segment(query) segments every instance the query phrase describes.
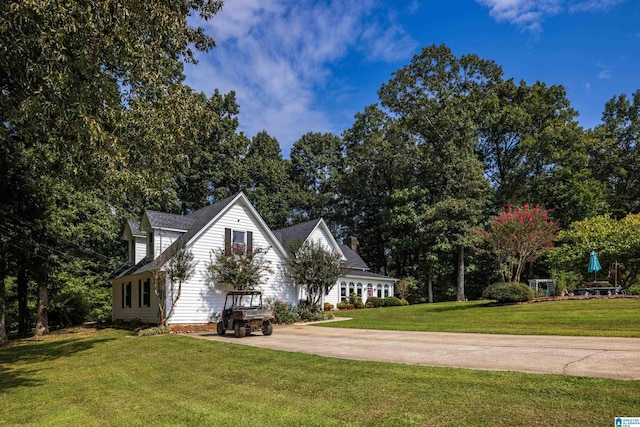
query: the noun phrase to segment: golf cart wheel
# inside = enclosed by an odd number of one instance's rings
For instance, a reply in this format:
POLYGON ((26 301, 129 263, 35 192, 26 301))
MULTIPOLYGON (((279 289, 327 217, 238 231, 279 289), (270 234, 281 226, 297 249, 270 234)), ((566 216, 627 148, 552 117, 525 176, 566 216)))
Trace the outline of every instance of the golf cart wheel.
POLYGON ((241 338, 245 336, 246 334, 246 328, 237 324, 235 325, 234 326, 234 334, 236 338, 241 338))
POLYGON ((226 332, 223 322, 224 321, 219 321, 217 324, 217 334, 220 336, 224 336, 226 332))
POLYGON ((262 330, 263 335, 267 336, 271 335, 273 331, 273 327, 270 321, 267 321, 263 323, 262 330))

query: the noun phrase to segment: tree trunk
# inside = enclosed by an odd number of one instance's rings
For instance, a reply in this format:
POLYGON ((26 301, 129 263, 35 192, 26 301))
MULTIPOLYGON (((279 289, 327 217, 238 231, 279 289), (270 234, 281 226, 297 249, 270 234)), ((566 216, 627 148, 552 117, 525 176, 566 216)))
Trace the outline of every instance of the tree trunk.
POLYGON ((5 345, 8 341, 8 337, 6 331, 6 297, 5 280, 4 276, 0 278, 0 346, 5 345))
MULTIPOLYGON (((0 346, 4 345, 8 342, 8 338, 6 333, 5 314, 5 304, 3 299, 1 302, 0 300, 0 346)), ((4 287, 4 283, 1 283, 0 285, 4 287)))
POLYGON ((458 252, 457 273, 457 301, 465 301, 464 284, 464 271, 465 267, 464 258, 464 249, 461 245, 458 252))
POLYGON ((49 333, 48 320, 48 291, 46 283, 40 283, 38 287, 37 321, 36 321, 35 336, 41 336, 49 333))
POLYGON ((23 268, 18 272, 17 279, 18 313, 18 337, 26 337, 30 331, 29 330, 29 317, 27 301, 28 299, 28 279, 26 269, 23 268))
POLYGON ((433 292, 432 273, 432 266, 433 265, 429 264, 428 271, 428 284, 427 282, 428 290, 428 301, 429 303, 433 303, 433 292))

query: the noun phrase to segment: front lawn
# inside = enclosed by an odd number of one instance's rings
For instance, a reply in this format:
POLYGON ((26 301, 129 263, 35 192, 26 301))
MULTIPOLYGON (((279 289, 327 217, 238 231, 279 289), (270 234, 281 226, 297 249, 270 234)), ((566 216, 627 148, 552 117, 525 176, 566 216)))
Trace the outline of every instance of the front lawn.
POLYGON ((298 425, 436 425, 440 426, 481 425, 501 426, 528 425, 571 425, 592 426, 613 425, 614 417, 640 415, 640 382, 566 376, 464 370, 344 360, 301 354, 274 351, 218 342, 210 342, 177 335, 142 338, 129 336, 127 332, 110 330, 79 330, 83 334, 54 335, 41 341, 16 343, 0 351, 0 425, 110 425, 114 426, 161 425, 225 426, 298 425))
POLYGON ((350 317, 354 320, 326 324, 322 326, 373 329, 419 331, 541 335, 611 336, 616 337, 640 337, 640 298, 614 299, 562 300, 501 306, 497 306, 487 301, 464 302, 464 303, 453 302, 347 311, 334 313, 339 317, 350 317))

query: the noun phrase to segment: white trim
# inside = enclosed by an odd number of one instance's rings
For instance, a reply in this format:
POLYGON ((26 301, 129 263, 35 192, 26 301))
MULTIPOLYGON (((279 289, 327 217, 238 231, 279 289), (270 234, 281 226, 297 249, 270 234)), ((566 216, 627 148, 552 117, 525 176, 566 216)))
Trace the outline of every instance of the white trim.
POLYGON ((152 228, 155 230, 169 231, 174 232, 185 233, 189 230, 179 229, 166 228, 160 227, 156 227, 158 228, 152 228))
POLYGON ((382 281, 382 282, 386 281, 395 283, 395 282, 399 281, 399 279, 387 277, 380 277, 362 276, 350 274, 346 274, 341 276, 341 277, 345 277, 363 279, 370 281, 382 281))

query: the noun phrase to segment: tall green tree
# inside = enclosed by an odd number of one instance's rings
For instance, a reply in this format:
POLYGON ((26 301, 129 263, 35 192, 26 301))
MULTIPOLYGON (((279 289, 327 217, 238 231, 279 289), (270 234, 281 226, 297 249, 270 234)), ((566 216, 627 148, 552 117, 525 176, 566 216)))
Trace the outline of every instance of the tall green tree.
POLYGON ((382 86, 378 93, 383 106, 398 116, 403 127, 420 139, 420 146, 418 172, 418 187, 427 191, 416 202, 423 204, 420 211, 424 212, 430 229, 435 230, 451 246, 456 258, 457 301, 465 300, 464 287, 465 249, 474 247, 473 231, 484 217, 488 186, 483 174, 483 166, 476 154, 478 123, 482 100, 501 79, 502 71, 498 65, 474 55, 455 56, 447 46, 427 46, 406 66, 395 72, 392 80, 382 86))
POLYGON ((9 172, 14 179, 2 181, 0 208, 7 219, 3 225, 22 238, 17 268, 20 315, 19 330, 24 335, 28 330, 25 291, 31 279, 38 284, 42 309, 46 309, 47 289, 60 264, 57 260, 65 250, 57 228, 50 225, 58 220, 58 212, 53 195, 61 187, 71 195, 92 191, 120 213, 129 200, 175 198, 167 188, 174 174, 188 164, 187 152, 202 130, 195 119, 200 113, 192 106, 195 93, 183 84, 182 61, 193 61, 193 51, 211 49, 215 42, 200 28, 194 27, 186 20, 192 13, 209 20, 220 8, 223 2, 207 0, 174 2, 127 0, 118 3, 69 0, 54 2, 37 0, 29 2, 9 1, 0 5, 0 107, 0 143, 16 162, 9 172))
POLYGON ((248 171, 244 163, 250 141, 243 135, 237 133, 239 108, 233 91, 228 94, 221 94, 216 90, 212 96, 208 99, 202 94, 195 100, 203 104, 199 110, 202 114, 200 121, 203 133, 195 142, 189 156, 189 163, 187 168, 183 173, 176 175, 177 195, 180 206, 180 213, 185 214, 203 207, 215 201, 236 193, 247 185, 249 180, 248 171))
POLYGON ((342 141, 340 137, 329 133, 322 133, 308 132, 293 144, 290 156, 290 176, 291 184, 297 187, 298 193, 295 197, 297 216, 297 220, 303 221, 321 217, 332 220, 336 217, 336 204, 338 179, 343 170, 342 141))
POLYGON ((638 144, 640 136, 640 89, 628 97, 624 94, 615 96, 606 103, 602 117, 602 123, 589 133, 589 137, 593 143, 590 165, 594 175, 603 185, 602 193, 606 198, 612 212, 616 218, 622 218, 628 213, 640 213, 640 148, 638 144))
POLYGON ((391 117, 376 105, 370 105, 361 113, 356 114, 354 126, 344 132, 344 171, 340 174, 338 183, 340 190, 339 222, 346 228, 348 233, 357 236, 360 246, 360 253, 374 271, 386 274, 403 274, 402 270, 407 263, 406 257, 410 252, 389 253, 392 239, 410 231, 406 229, 400 230, 405 224, 393 223, 392 210, 396 202, 392 197, 395 191, 402 189, 414 182, 415 150, 415 139, 407 132, 391 117))
POLYGON ((289 183, 287 169, 287 162, 283 159, 280 146, 277 140, 266 132, 262 131, 253 137, 249 145, 244 165, 248 172, 249 180, 246 190, 248 197, 269 226, 274 229, 286 227, 291 217, 291 205, 290 201, 291 187, 289 183))
POLYGON ((593 176, 588 167, 589 142, 576 119, 578 113, 571 107, 564 88, 559 85, 548 86, 538 81, 529 87, 523 80, 517 86, 512 79, 495 84, 482 100, 482 113, 479 117, 479 137, 477 150, 485 164, 485 171, 495 191, 495 202, 498 207, 513 204, 542 204, 552 209, 554 217, 566 227, 572 221, 603 212, 606 208, 602 186, 593 176))

